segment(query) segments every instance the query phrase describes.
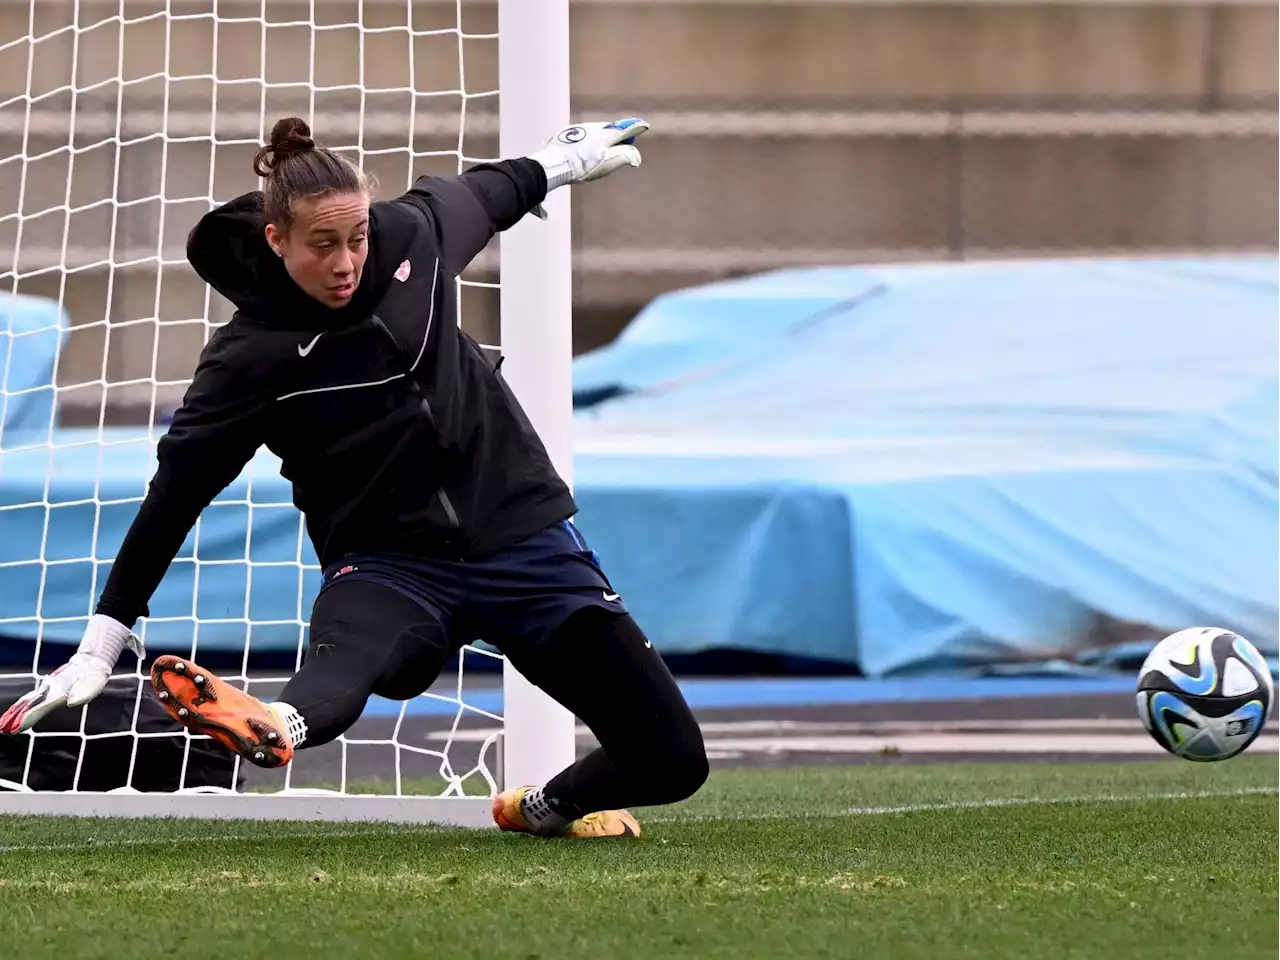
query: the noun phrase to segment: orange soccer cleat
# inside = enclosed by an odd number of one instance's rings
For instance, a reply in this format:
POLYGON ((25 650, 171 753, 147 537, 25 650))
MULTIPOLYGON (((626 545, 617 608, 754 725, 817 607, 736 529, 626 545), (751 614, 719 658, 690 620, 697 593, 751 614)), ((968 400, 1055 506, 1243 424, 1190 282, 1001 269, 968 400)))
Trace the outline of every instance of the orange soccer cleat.
POLYGON ((172 717, 192 734, 209 736, 255 765, 269 768, 287 765, 293 757, 293 749, 287 738, 285 724, 267 704, 232 686, 191 661, 175 656, 160 656, 151 667, 151 683, 161 704, 172 717))

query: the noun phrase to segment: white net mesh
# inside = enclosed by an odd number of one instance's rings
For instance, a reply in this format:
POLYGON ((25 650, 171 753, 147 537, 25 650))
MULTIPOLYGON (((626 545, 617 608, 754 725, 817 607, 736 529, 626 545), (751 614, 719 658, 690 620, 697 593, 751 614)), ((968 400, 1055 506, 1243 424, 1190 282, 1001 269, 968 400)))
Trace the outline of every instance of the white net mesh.
MULTIPOLYGON (((280 115, 307 117, 318 140, 341 150, 378 178, 383 196, 397 193, 422 173, 451 173, 496 153, 497 62, 496 5, 405 0, 34 0, 0 3, 0 368, 0 707, 72 653, 155 465, 155 446, 188 381, 200 348, 232 309, 199 281, 184 259, 186 234, 205 211, 259 185, 251 170, 252 154, 280 115)), ((63 711, 34 734, 0 743, 0 789, 323 789, 391 794, 485 794, 493 786, 501 701, 495 654, 471 646, 425 696, 404 704, 373 700, 364 718, 340 742, 305 752, 283 773, 239 767, 226 752, 181 732, 149 703, 135 658, 126 652, 106 694, 84 711, 63 711)), ((309 611, 320 581, 315 557, 276 461, 264 452, 203 514, 138 627, 151 653, 184 653, 268 699, 301 662, 309 611)), ((459 289, 460 318, 483 344, 496 340, 496 285, 484 279, 493 259, 482 256, 459 289)))

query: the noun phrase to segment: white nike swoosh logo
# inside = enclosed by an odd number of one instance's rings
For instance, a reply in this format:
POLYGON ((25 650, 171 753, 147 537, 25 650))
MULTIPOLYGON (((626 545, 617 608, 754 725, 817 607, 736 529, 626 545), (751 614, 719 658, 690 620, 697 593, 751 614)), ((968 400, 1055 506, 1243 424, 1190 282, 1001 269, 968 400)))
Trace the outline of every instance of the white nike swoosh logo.
POLYGON ((300 343, 298 346, 298 355, 301 357, 307 357, 317 342, 323 335, 323 332, 315 336, 305 348, 300 343))
POLYGON ((620 599, 620 595, 615 593, 607 593, 607 592, 603 594, 605 601, 610 602, 616 601, 620 599))

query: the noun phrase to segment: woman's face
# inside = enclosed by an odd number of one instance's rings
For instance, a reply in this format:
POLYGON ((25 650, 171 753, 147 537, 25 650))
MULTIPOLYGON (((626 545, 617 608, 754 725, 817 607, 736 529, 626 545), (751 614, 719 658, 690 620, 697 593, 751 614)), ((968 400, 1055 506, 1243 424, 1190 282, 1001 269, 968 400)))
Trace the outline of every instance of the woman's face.
POLYGON ((360 192, 326 194, 298 202, 293 209, 293 221, 285 231, 272 224, 265 227, 267 242, 282 259, 289 275, 300 288, 312 298, 334 309, 344 307, 355 293, 368 252, 369 200, 367 193, 360 192))

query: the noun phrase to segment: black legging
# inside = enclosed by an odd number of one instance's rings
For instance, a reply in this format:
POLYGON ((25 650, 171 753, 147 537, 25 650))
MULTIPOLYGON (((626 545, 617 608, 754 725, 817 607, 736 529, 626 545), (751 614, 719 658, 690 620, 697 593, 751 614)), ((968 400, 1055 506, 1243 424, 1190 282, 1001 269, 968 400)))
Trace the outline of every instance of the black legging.
MULTIPOLYGON (((700 729, 668 669, 631 616, 589 606, 568 618, 543 645, 504 651, 518 671, 577 716, 599 740, 601 747, 565 769, 547 784, 544 792, 571 816, 602 809, 672 803, 692 795, 707 778, 708 766, 700 729)), ((298 709, 309 728, 304 748, 329 742, 350 728, 360 716, 371 693, 400 701, 420 694, 437 678, 445 662, 458 648, 447 627, 408 598, 382 584, 353 579, 336 583, 321 593, 313 613, 307 660, 278 697, 298 709)))

